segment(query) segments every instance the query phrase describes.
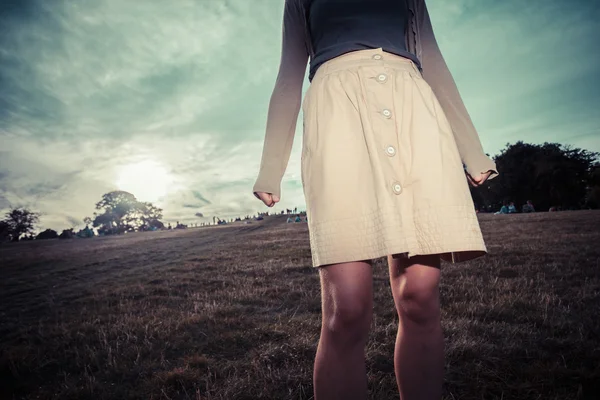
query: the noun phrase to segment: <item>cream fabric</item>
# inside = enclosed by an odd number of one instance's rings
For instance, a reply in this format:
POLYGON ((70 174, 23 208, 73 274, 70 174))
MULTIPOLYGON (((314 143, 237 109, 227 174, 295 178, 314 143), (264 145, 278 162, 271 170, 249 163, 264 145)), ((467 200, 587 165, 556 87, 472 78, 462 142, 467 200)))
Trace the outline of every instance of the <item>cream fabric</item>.
POLYGON ((323 64, 315 75, 303 102, 304 128, 301 164, 303 187, 306 200, 313 266, 377 258, 390 254, 416 255, 442 253, 442 259, 453 262, 468 260, 485 254, 486 250, 463 169, 458 148, 449 123, 434 93, 413 62, 405 58, 374 49, 348 53, 323 64))
MULTIPOLYGON (((280 184, 289 161, 301 103, 302 87, 309 58, 314 55, 309 30, 304 16, 307 0, 285 0, 283 22, 282 48, 279 71, 269 106, 260 170, 253 189, 255 196, 258 191, 270 193, 281 197, 280 184)), ((493 179, 498 173, 494 162, 484 153, 479 137, 467 112, 451 74, 437 45, 427 8, 424 0, 406 0, 411 13, 405 37, 408 50, 420 59, 423 70, 423 76, 435 94, 446 115, 459 150, 460 157, 468 172, 474 176, 490 170, 494 173, 488 179, 493 179)))

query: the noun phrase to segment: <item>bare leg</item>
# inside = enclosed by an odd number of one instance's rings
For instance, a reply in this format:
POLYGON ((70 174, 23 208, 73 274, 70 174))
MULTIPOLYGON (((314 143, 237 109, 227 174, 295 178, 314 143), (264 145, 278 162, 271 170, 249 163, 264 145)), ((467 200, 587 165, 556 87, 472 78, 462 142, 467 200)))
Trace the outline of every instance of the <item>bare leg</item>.
POLYGON ((394 300, 399 317, 399 323, 394 356, 395 372, 401 400, 441 400, 444 370, 444 344, 440 318, 441 314, 439 296, 440 264, 439 255, 413 256, 409 259, 388 257, 391 284, 394 300))
POLYGON ((357 399, 364 400, 367 395, 367 383, 365 361, 365 349, 372 320, 373 297, 372 290, 372 267, 369 261, 328 265, 320 268, 322 305, 322 321, 321 334, 314 363, 314 390, 315 400, 357 399))

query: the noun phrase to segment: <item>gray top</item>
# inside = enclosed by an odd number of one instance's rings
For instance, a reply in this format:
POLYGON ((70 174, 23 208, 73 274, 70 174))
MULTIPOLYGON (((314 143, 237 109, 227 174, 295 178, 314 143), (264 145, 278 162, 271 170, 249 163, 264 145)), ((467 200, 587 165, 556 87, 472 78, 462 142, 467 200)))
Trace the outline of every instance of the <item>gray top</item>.
POLYGON ((329 60, 351 51, 380 48, 387 52, 411 59, 421 69, 420 62, 415 55, 407 51, 405 38, 410 12, 405 0, 310 0, 306 10, 309 30, 315 55, 310 61, 309 81, 311 80, 320 66, 329 60))

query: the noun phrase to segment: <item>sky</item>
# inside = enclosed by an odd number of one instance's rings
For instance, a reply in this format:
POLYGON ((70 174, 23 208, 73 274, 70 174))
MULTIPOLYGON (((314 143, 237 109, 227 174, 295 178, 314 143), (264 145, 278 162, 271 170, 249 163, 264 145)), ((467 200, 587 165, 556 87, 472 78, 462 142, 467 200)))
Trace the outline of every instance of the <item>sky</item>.
MULTIPOLYGON (((280 53, 283 0, 143 0, 0 0, 0 211, 3 215, 11 207, 26 207, 41 214, 39 228, 63 229, 83 226, 82 218, 92 215, 103 194, 115 190, 127 190, 143 201, 150 201, 164 209, 164 222, 201 223, 216 217, 227 218, 305 206, 300 176, 301 122, 297 124, 293 150, 282 184, 282 201, 270 210, 251 194, 260 164, 268 105, 278 69, 280 53)), ((507 144, 522 140, 529 143, 555 142, 600 152, 600 51, 600 0, 427 0, 437 40, 488 154, 497 155, 507 144)))

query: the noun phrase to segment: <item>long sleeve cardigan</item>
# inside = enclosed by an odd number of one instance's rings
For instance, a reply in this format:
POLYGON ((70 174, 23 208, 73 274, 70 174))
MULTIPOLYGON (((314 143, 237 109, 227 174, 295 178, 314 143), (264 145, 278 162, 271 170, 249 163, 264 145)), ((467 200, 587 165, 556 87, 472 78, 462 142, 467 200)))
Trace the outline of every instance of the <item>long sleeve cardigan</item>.
MULTIPOLYGON (((282 49, 278 75, 270 101, 261 163, 258 177, 253 188, 253 193, 257 197, 257 192, 265 192, 281 197, 281 181, 289 161, 301 104, 303 82, 309 57, 314 56, 310 34, 305 17, 306 0, 285 0, 282 33, 282 49)), ((418 57, 421 63, 423 77, 433 90, 451 126, 460 155, 467 172, 473 177, 492 170, 489 180, 499 175, 495 163, 484 153, 479 136, 466 109, 457 87, 438 46, 425 2, 425 0, 407 0, 410 15, 405 37, 407 49, 418 57)))

